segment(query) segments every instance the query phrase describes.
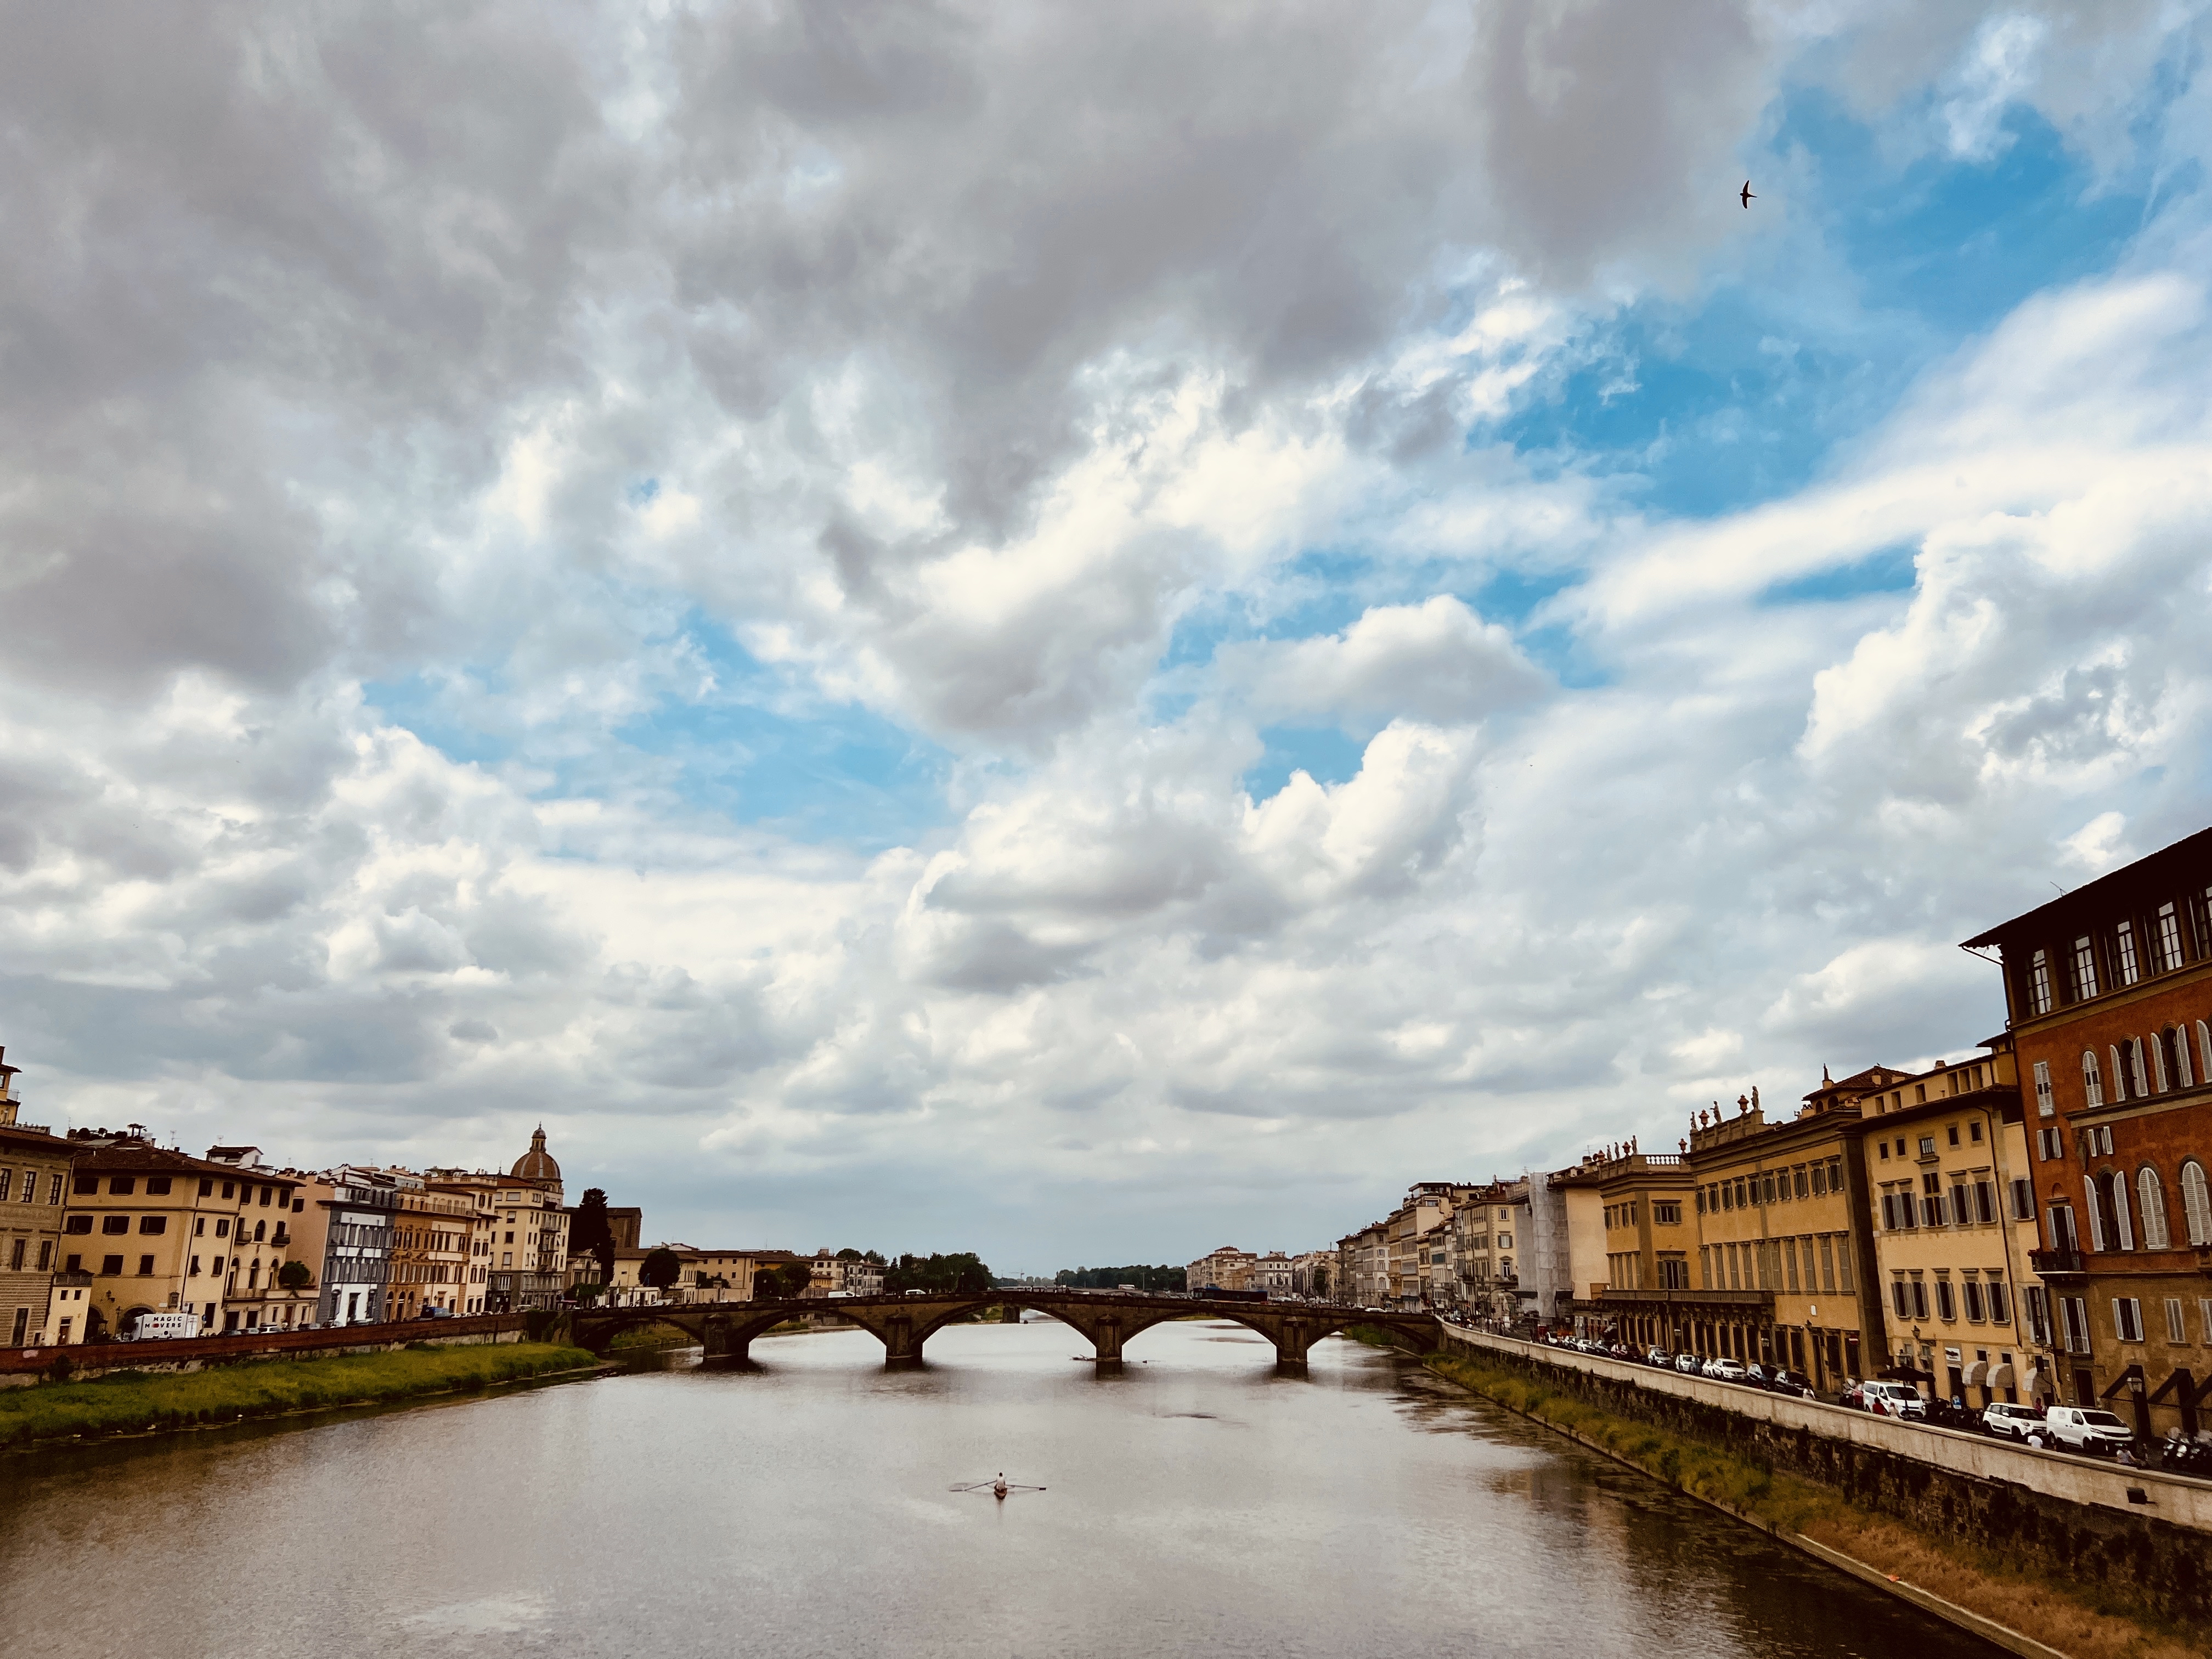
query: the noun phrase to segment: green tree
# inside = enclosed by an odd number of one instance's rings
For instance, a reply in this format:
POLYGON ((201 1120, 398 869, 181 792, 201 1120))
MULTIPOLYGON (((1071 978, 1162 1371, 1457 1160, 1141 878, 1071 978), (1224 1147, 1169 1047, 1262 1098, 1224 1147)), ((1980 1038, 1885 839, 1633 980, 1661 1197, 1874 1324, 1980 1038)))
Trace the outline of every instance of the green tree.
POLYGON ((681 1264, 678 1255, 665 1248, 657 1248, 646 1255, 639 1268, 639 1280, 647 1285, 664 1290, 674 1285, 680 1276, 681 1264))
POLYGON ((808 1263, 801 1261, 778 1264, 757 1269, 755 1273, 753 1295, 755 1300, 775 1300, 796 1298, 803 1296, 811 1280, 811 1269, 808 1263))
POLYGON ((570 1248, 573 1254, 594 1257, 600 1268, 600 1283, 603 1286, 613 1283, 615 1244, 608 1212, 607 1196, 602 1188, 587 1188, 575 1212, 570 1232, 570 1248))
POLYGON ((279 1270, 276 1280, 281 1287, 288 1289, 307 1288, 313 1283, 313 1272, 305 1264, 296 1261, 287 1261, 279 1270))
POLYGON ((904 1254, 885 1268, 884 1290, 896 1294, 911 1289, 944 1294, 984 1294, 994 1288, 994 1278, 990 1270, 975 1253, 932 1254, 927 1258, 904 1254))

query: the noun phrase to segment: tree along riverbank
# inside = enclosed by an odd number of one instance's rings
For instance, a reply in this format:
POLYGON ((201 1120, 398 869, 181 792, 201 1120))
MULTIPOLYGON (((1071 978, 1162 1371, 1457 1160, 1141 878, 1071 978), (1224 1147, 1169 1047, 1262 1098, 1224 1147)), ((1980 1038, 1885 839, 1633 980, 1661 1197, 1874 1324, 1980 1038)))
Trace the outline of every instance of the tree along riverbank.
POLYGON ((1875 1570, 1883 1582, 1907 1585, 2075 1659, 2196 1659, 2212 1654, 2212 1638, 2201 1631, 2179 1629, 2118 1598, 2106 1586, 2065 1583, 2017 1568, 1993 1552, 1965 1547, 1857 1507, 1836 1490, 1671 1431, 1606 1412, 1514 1371, 1462 1357, 1436 1356, 1424 1362, 1435 1374, 1589 1445, 1789 1541, 1808 1540, 1875 1570))
POLYGON ((482 1389, 496 1384, 592 1369, 604 1363, 583 1349, 550 1344, 525 1343, 432 1348, 426 1346, 392 1352, 311 1359, 251 1362, 172 1376, 118 1371, 91 1382, 56 1383, 0 1391, 0 1449, 13 1449, 76 1438, 178 1430, 332 1407, 383 1403, 422 1395, 482 1389))

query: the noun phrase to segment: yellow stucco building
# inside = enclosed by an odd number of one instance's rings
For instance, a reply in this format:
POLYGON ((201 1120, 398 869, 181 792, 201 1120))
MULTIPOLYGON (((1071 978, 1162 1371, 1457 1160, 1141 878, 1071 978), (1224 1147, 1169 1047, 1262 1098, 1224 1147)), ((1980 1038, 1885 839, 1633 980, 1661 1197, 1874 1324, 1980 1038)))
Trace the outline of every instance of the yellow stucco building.
POLYGON ((2039 1282, 2028 1272, 2028 1252, 2038 1245, 2034 1189, 2017 1074, 2008 1042, 1998 1038, 1987 1058, 1886 1079, 1862 1098, 1859 1158, 1869 1192, 1878 1287, 1889 1315, 1887 1369, 1940 1396, 1980 1406, 1996 1401, 2051 1402, 2060 1391, 2048 1361, 2038 1365, 2039 1347, 2048 1347, 2048 1318, 2039 1282), (2040 1344, 2033 1324, 2038 1313, 2044 1321, 2040 1344))

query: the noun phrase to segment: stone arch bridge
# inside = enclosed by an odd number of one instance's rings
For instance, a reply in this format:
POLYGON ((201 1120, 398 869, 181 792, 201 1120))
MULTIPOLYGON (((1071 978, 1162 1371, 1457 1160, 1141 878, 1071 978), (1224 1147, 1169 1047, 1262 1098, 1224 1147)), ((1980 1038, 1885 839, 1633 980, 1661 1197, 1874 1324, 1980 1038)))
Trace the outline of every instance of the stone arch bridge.
POLYGON ((1124 1292, 1000 1290, 984 1294, 927 1293, 576 1310, 566 1316, 571 1341, 603 1353, 620 1330, 657 1322, 676 1326, 698 1339, 708 1358, 744 1358, 752 1339, 786 1322, 812 1315, 834 1314, 869 1331, 884 1343, 887 1370, 919 1367, 927 1339, 948 1323, 988 1307, 1032 1308, 1072 1327, 1091 1341, 1101 1375, 1121 1370, 1124 1344, 1154 1324, 1199 1316, 1238 1322, 1267 1338, 1276 1348, 1278 1372, 1303 1374, 1311 1343, 1356 1324, 1381 1329, 1398 1346, 1419 1355, 1435 1352, 1442 1339, 1435 1316, 1332 1304, 1124 1292))

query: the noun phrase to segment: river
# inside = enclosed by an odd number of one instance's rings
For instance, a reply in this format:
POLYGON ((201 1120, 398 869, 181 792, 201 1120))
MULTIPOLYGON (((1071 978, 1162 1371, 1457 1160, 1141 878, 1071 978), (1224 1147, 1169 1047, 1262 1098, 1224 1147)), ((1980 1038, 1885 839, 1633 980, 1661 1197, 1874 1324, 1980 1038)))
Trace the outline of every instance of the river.
POLYGON ((1096 1379, 1082 1339, 1055 1323, 955 1327, 931 1338, 926 1370, 885 1374, 875 1340, 858 1331, 756 1340, 757 1370, 674 1368, 514 1391, 497 1396, 0 1460, 0 1653, 18 1656, 1207 1656, 1209 1659, 1449 1651, 1631 1659, 1985 1656, 1992 1650, 1613 1464, 1453 1389, 1405 1360, 1342 1340, 1317 1344, 1307 1380, 1274 1377, 1270 1346, 1236 1325, 1164 1325, 1131 1342, 1126 1376, 1096 1379), (1000 1473, 1047 1490, 995 1498, 948 1488, 1000 1473))

